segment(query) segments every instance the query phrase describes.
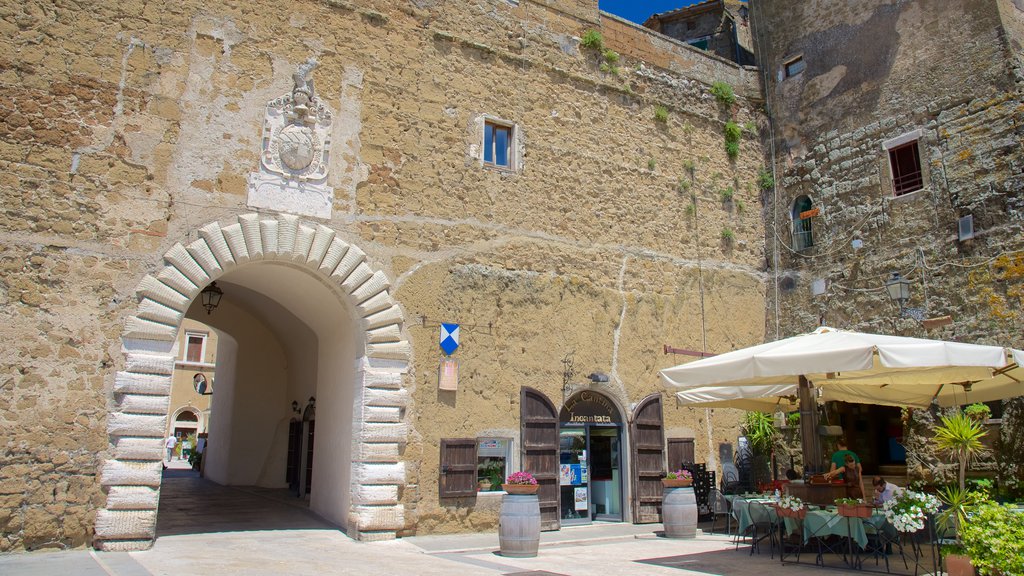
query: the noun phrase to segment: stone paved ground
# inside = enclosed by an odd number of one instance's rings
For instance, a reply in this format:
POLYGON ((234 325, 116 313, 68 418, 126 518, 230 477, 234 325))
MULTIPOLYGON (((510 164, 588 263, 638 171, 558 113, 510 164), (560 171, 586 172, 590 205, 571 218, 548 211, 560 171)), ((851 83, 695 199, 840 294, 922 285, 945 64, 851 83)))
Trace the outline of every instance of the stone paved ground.
POLYGON ((302 502, 279 491, 220 486, 200 479, 174 462, 164 476, 157 541, 151 550, 128 553, 81 551, 0 555, 0 576, 195 576, 352 575, 366 576, 398 574, 420 576, 463 574, 599 576, 635 574, 677 576, 701 575, 762 576, 770 572, 775 575, 816 576, 837 572, 806 565, 783 565, 766 552, 751 557, 746 546, 735 550, 729 536, 701 534, 695 540, 669 540, 656 536, 662 525, 598 524, 542 533, 541 550, 536 558, 508 558, 498 555, 497 533, 424 536, 370 543, 354 541, 310 512, 302 502))

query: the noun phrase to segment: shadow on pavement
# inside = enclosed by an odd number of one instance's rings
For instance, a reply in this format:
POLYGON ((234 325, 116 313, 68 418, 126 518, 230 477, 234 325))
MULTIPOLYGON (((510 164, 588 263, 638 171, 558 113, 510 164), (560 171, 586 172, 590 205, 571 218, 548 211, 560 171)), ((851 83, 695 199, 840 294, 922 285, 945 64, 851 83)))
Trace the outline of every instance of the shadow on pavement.
POLYGON ((163 473, 156 531, 157 537, 174 535, 245 531, 272 530, 339 529, 335 526, 308 510, 308 502, 290 495, 286 490, 255 487, 223 486, 200 477, 198 473, 189 469, 168 468, 163 473))

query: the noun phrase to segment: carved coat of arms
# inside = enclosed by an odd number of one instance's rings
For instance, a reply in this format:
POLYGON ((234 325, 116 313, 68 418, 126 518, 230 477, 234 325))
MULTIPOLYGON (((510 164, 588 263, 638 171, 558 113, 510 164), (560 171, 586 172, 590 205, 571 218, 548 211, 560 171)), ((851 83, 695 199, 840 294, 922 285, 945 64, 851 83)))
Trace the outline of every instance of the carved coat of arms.
POLYGON ((299 66, 293 75, 294 85, 292 92, 268 102, 263 130, 261 163, 264 170, 288 179, 296 179, 302 181, 326 179, 329 163, 331 112, 320 100, 315 93, 313 83, 309 76, 316 64, 313 59, 299 66))

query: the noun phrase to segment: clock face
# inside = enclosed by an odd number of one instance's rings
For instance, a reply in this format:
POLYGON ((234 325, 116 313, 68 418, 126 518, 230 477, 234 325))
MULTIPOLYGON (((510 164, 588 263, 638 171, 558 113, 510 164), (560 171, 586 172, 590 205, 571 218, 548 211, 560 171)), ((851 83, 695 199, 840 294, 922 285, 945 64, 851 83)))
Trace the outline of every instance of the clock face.
POLYGON ((202 395, 207 393, 208 386, 208 382, 206 378, 203 374, 196 374, 193 379, 195 389, 197 393, 202 395))

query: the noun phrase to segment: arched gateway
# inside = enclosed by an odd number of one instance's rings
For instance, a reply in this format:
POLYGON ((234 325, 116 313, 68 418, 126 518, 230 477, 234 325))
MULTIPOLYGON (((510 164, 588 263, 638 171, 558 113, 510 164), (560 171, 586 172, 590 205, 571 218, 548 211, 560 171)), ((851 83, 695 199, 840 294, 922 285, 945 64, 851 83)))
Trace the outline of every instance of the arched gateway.
POLYGON ((338 477, 350 479, 348 485, 334 487, 326 505, 334 507, 333 519, 358 539, 390 539, 404 524, 404 510, 399 501, 399 489, 405 482, 404 464, 399 461, 399 449, 409 431, 403 417, 409 394, 402 384, 412 352, 408 342, 403 339, 403 314, 388 292, 390 285, 384 273, 370 268, 362 250, 339 239, 331 228, 288 215, 245 214, 228 224, 213 222, 199 229, 199 239, 186 246, 177 243, 164 256, 164 268, 144 278, 137 288, 138 313, 128 318, 122 339, 125 358, 123 370, 116 373, 108 428, 113 456, 104 465, 100 477, 107 494, 106 506, 98 512, 95 529, 97 547, 109 550, 135 550, 148 548, 154 540, 161 481, 163 449, 174 360, 173 351, 176 335, 187 310, 205 286, 235 269, 262 262, 297 270, 327 286, 347 308, 358 333, 354 368, 350 372, 352 423, 339 441, 351 440, 351 468, 338 477))

